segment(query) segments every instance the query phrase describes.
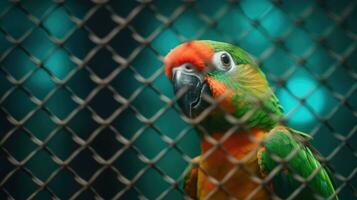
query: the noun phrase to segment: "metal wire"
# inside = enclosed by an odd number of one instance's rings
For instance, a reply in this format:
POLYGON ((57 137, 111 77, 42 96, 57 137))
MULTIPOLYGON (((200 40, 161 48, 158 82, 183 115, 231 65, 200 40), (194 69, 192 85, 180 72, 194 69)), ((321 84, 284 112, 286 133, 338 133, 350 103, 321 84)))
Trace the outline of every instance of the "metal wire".
MULTIPOLYGON (((245 165, 246 160, 237 160, 220 145, 245 121, 238 120, 228 114, 226 118, 231 120, 232 126, 222 139, 217 141, 198 123, 207 116, 205 114, 193 120, 186 118, 175 104, 180 95, 170 96, 156 82, 164 76, 162 67, 150 67, 154 69, 149 75, 143 75, 144 69, 135 67, 136 63, 142 61, 141 55, 148 49, 161 66, 165 53, 155 45, 165 31, 171 31, 180 42, 205 37, 211 31, 216 32, 220 40, 239 45, 250 35, 257 31, 270 45, 255 57, 260 65, 266 67, 265 62, 273 57, 274 53, 281 50, 293 62, 282 76, 267 71, 268 78, 279 85, 274 90, 284 89, 299 104, 288 114, 285 120, 290 118, 301 104, 312 114, 316 123, 310 133, 314 137, 325 128, 332 138, 338 143, 328 155, 318 158, 324 166, 330 166, 337 181, 336 195, 344 195, 349 198, 357 194, 354 184, 357 170, 355 145, 356 121, 356 73, 353 62, 356 62, 356 28, 345 24, 354 17, 357 1, 348 1, 338 13, 333 8, 337 5, 322 1, 310 4, 297 15, 282 1, 273 1, 268 8, 254 17, 244 9, 244 2, 228 1, 215 9, 215 15, 209 15, 200 1, 178 1, 168 14, 161 9, 163 2, 153 1, 136 1, 132 3, 121 1, 94 0, 88 2, 54 1, 48 4, 14 1, 6 2, 0 12, 0 33, 9 45, 1 49, 0 64, 0 120, 1 134, 0 185, 2 197, 9 199, 23 198, 28 199, 74 199, 79 198, 148 199, 152 196, 140 181, 153 169, 167 186, 154 197, 160 199, 173 199, 172 192, 176 191, 175 198, 189 198, 179 186, 186 174, 180 171, 179 176, 173 177, 158 164, 172 151, 177 152, 185 165, 189 163, 195 164, 194 159, 180 144, 194 129, 202 131, 205 139, 214 146, 207 154, 201 155, 202 160, 217 149, 223 149, 227 154, 227 159, 236 165, 221 181, 216 179, 201 169, 217 187, 208 195, 207 200, 219 190, 223 190, 228 196, 232 194, 224 185, 239 169, 252 176, 250 178, 261 185, 246 198, 251 200, 259 190, 266 189, 273 198, 279 199, 270 188, 268 184, 276 174, 283 170, 283 164, 294 156, 300 149, 296 149, 284 160, 276 158, 281 164, 266 177, 259 177, 250 171, 245 165), (287 82, 301 68, 318 83, 302 98, 287 86, 287 82), (326 89, 335 102, 328 114, 322 116, 306 100, 322 87, 326 89), (252 26, 236 35, 230 35, 218 27, 229 12, 239 13, 241 19, 252 26), (136 144, 147 131, 154 131, 164 147, 151 158, 136 144), (262 21, 277 10, 283 14, 285 20, 292 24, 275 38, 262 21), (173 137, 157 125, 171 110, 189 125, 184 127, 173 137), (303 31, 313 43, 299 55, 288 47, 289 38, 297 29, 303 31), (62 51, 74 66, 61 77, 47 65, 57 51, 62 51), (309 66, 308 61, 321 47, 333 61, 330 66, 326 66, 325 73, 318 74, 309 66), (333 24, 318 35, 307 27, 306 23, 316 12, 323 12, 333 24), (188 36, 175 26, 180 18, 193 11, 195 20, 200 20, 202 26, 195 29, 195 34, 188 36), (6 66, 5 62, 15 62, 20 50, 34 66, 19 78, 14 70, 6 66), (343 94, 337 90, 333 82, 328 81, 341 68, 347 71, 345 75, 352 78, 353 82, 343 94), (136 102, 145 100, 146 90, 152 91, 160 105, 149 117, 136 102), (351 170, 342 172, 329 162, 339 156, 343 150, 352 153, 351 170), (352 117, 352 125, 346 126, 347 133, 342 134, 336 127, 335 117, 343 106, 352 117), (73 25, 60 35, 54 33, 53 28, 62 24, 48 24, 49 19, 58 12, 73 25), (350 42, 340 52, 328 40, 338 30, 342 30, 350 42), (132 177, 127 173, 130 163, 120 158, 130 151, 143 165, 132 177), (120 117, 129 116, 128 112, 134 115, 139 125, 135 130, 129 133, 119 129, 117 124, 127 123, 120 117), (84 53, 75 52, 70 44, 82 46, 72 39, 80 31, 85 31, 87 40, 91 43, 91 47, 83 46, 84 53), (54 86, 45 92, 38 84, 34 89, 29 82, 42 79, 36 75, 41 72, 45 74, 54 86), (87 135, 77 130, 73 123, 79 117, 85 123, 84 117, 90 118, 92 128, 87 135), (128 95, 124 95, 125 87, 119 79, 129 79, 121 77, 130 72, 130 76, 139 86, 128 95), (67 135, 76 147, 65 156, 59 153, 68 148, 66 142, 59 148, 50 147, 55 143, 61 143, 60 135, 67 135), (75 189, 63 189, 54 183, 67 173, 75 183, 75 189), (40 42, 31 47, 28 43, 37 35, 36 31, 41 31, 52 48, 41 48, 46 42, 40 42), (31 24, 21 34, 17 34, 9 25, 12 21, 31 24), (54 127, 48 130, 36 117, 42 112, 54 127), (135 22, 144 13, 148 13, 158 25, 154 26, 150 20, 141 23, 135 22), (104 133, 112 137, 104 142, 115 141, 118 147, 106 147, 101 138, 104 133), (109 178, 101 178, 109 174, 114 178, 118 186, 106 187, 97 183, 108 183, 109 178), (56 165, 45 175, 41 174, 41 165, 56 165), (50 157, 49 161, 35 162, 36 157, 43 153, 50 157), (63 104, 75 104, 64 114, 59 114, 63 104), (79 85, 91 85, 86 94, 75 88, 79 85), (12 104, 25 104, 26 110, 14 111, 12 104), (150 23, 148 35, 139 25, 150 23), (116 105, 109 105, 104 97, 107 93, 116 105), (22 133, 26 137, 25 142, 16 143, 22 133), (20 93, 25 95, 13 103, 14 96, 20 93), (84 162, 88 153, 93 167, 84 162), (57 96, 62 92, 66 93, 70 100, 57 96), (21 160, 18 155, 23 146, 25 154, 21 160), (82 81, 77 76, 88 78, 90 83, 82 81), (51 101, 56 101, 57 110, 51 105, 51 101), (116 39, 120 35, 131 40, 116 39), (36 49, 42 49, 43 55, 39 55, 36 49), (29 178, 27 185, 18 187, 29 178), (35 145, 28 153, 26 147, 35 145), (40 15, 36 8, 44 10, 40 15), (102 56, 102 52, 107 52, 109 56, 102 56), (111 62, 114 68, 106 68, 111 62), (27 19, 16 19, 20 15, 27 19), (77 14, 83 8, 83 14, 77 14), (110 16, 104 21, 104 15, 110 16), (43 95, 38 95, 38 91, 42 91, 43 95), (97 98, 101 99, 98 107, 97 98), (125 15, 124 8, 129 10, 125 15)), ((318 168, 306 181, 302 176, 294 175, 294 179, 301 181, 302 185, 287 198, 292 200, 307 186, 307 182, 318 173, 318 168)), ((211 100, 210 110, 220 105, 211 100)), ((62 178, 61 184, 71 184, 62 178)))

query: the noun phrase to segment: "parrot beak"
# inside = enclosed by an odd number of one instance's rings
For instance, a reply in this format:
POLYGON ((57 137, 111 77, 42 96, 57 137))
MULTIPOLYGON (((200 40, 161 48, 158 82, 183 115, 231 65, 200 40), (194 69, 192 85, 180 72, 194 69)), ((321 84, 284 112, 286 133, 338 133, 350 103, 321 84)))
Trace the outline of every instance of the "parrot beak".
POLYGON ((207 84, 204 80, 203 75, 196 70, 190 63, 186 63, 182 65, 174 68, 173 69, 173 80, 172 78, 173 83, 174 91, 176 95, 180 96, 178 100, 178 104, 182 110, 188 117, 192 117, 196 116, 206 108, 209 106, 209 103, 203 99, 202 100, 202 95, 205 94, 211 95, 211 92, 207 84))

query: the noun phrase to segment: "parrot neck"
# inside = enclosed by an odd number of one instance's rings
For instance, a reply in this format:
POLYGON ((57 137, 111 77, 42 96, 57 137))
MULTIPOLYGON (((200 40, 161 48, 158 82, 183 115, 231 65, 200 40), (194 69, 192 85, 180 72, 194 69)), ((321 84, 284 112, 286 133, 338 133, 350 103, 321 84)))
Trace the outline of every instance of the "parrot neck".
MULTIPOLYGON (((219 107, 211 112, 202 122, 202 124, 208 132, 213 133, 230 129, 233 125, 226 120, 226 112, 238 119, 244 120, 244 127, 249 128, 255 128, 270 129, 276 126, 280 122, 283 115, 283 110, 278 99, 269 87, 265 79, 259 76, 262 80, 258 83, 253 84, 253 86, 247 83, 243 84, 244 83, 239 84, 239 81, 234 81, 226 77, 219 74, 210 75, 214 77, 207 77, 206 80, 210 87, 213 98, 219 102, 219 107)), ((253 81, 255 79, 247 81, 253 81)))
MULTIPOLYGON (((258 151, 260 146, 259 142, 262 140, 266 132, 267 131, 263 129, 254 128, 249 131, 241 131, 232 134, 221 143, 221 147, 215 148, 213 144, 205 137, 201 137, 201 149, 202 155, 209 154, 206 159, 202 161, 209 166, 225 163, 225 162, 232 163, 228 159, 227 152, 236 159, 241 160, 252 152, 258 151)), ((225 133, 220 132, 209 135, 217 141, 223 140, 225 133)))

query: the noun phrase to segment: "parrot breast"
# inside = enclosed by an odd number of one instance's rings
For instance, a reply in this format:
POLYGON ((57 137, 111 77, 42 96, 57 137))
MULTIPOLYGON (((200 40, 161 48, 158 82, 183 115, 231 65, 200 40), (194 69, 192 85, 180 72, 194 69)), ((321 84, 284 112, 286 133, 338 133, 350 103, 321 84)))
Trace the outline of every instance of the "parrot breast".
MULTIPOLYGON (((265 132, 256 128, 246 133, 234 133, 218 148, 212 151, 214 145, 210 143, 203 138, 201 139, 202 159, 200 164, 200 168, 198 176, 198 199, 225 199, 233 197, 240 199, 269 199, 268 191, 264 188, 262 188, 258 182, 254 181, 251 177, 261 177, 259 163, 258 165, 257 153, 260 148, 259 141, 263 139, 265 132), (217 187, 212 179, 213 178, 222 183, 224 189, 217 188, 217 187), (238 168, 234 169, 236 165, 232 163, 231 158, 242 164, 238 168), (210 154, 205 158, 204 154, 210 154)), ((225 134, 219 133, 211 135, 218 141, 225 134)))

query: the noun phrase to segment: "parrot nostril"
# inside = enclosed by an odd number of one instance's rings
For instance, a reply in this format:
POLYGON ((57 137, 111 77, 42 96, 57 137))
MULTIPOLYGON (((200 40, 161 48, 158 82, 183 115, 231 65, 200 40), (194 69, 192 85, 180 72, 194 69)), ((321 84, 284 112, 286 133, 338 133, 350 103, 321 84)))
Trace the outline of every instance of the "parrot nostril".
POLYGON ((192 74, 196 72, 197 71, 195 67, 194 65, 193 67, 193 65, 189 63, 184 63, 186 64, 183 64, 179 66, 172 68, 172 73, 173 75, 179 71, 181 72, 185 72, 189 74, 192 74))
POLYGON ((185 71, 190 72, 194 71, 194 67, 193 66, 189 64, 185 64, 184 67, 185 71))

